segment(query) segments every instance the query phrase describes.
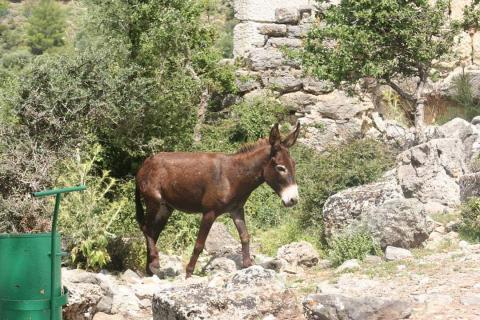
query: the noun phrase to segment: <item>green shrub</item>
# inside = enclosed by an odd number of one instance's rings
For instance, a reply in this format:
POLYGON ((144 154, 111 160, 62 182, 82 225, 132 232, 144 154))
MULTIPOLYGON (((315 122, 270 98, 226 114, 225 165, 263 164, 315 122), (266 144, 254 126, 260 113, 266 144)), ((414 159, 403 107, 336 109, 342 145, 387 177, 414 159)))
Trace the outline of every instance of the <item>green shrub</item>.
POLYGON ((41 0, 36 6, 32 8, 31 15, 28 19, 27 32, 27 41, 33 54, 41 54, 50 48, 62 46, 64 45, 64 41, 66 25, 66 18, 65 13, 58 3, 53 0, 41 0))
POLYGON ((5 0, 0 0, 0 17, 3 17, 7 15, 8 13, 8 9, 9 5, 7 1, 5 0))
POLYGON ((371 234, 363 230, 358 230, 356 231, 343 233, 336 236, 330 241, 330 248, 328 253, 330 261, 332 262, 334 266, 337 266, 348 260, 353 259, 363 260, 368 255, 381 255, 382 251, 377 241, 372 238, 371 234))
POLYGON ((286 111, 285 107, 272 97, 262 97, 240 103, 232 107, 232 117, 235 123, 230 134, 230 138, 231 142, 244 142, 255 141, 261 138, 267 137, 273 124, 280 122, 286 117, 286 111))
POLYGON ((292 150, 292 155, 297 163, 297 180, 299 187, 301 200, 300 201, 299 218, 303 227, 316 229, 320 237, 323 232, 323 207, 328 197, 344 189, 357 186, 375 181, 387 170, 394 165, 394 153, 382 143, 374 140, 357 140, 345 145, 331 148, 325 153, 320 155, 310 148, 298 146, 292 150))
POLYGON ((462 71, 462 73, 454 79, 454 94, 453 98, 463 109, 464 118, 469 121, 470 121, 476 116, 480 114, 480 107, 474 95, 471 80, 471 76, 462 71))
POLYGON ((470 199, 462 206, 461 211, 461 221, 460 232, 463 237, 469 240, 478 242, 480 239, 480 198, 475 197, 470 199))
POLYGON ((64 161, 58 169, 56 187, 63 187, 81 184, 87 185, 87 191, 70 194, 63 199, 59 222, 60 228, 64 235, 71 253, 71 259, 73 263, 80 267, 97 270, 105 266, 111 259, 107 248, 109 240, 119 236, 111 227, 115 223, 129 198, 110 198, 114 188, 119 188, 119 182, 109 176, 109 171, 99 171, 95 164, 100 160, 101 149, 99 145, 95 145, 88 152, 78 153, 75 158, 64 161))

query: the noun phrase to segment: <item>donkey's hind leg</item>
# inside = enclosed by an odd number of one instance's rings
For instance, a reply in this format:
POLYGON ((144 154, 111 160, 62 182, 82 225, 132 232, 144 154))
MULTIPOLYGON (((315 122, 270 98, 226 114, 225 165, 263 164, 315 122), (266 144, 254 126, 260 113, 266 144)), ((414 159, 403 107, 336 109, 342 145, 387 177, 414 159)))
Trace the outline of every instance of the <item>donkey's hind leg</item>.
POLYGON ((199 256, 203 250, 205 245, 206 240, 212 225, 214 222, 217 216, 214 210, 203 214, 201 222, 193 252, 188 265, 186 269, 186 278, 188 278, 192 275, 197 261, 199 256))
POLYGON ((146 239, 147 249, 147 260, 146 271, 147 275, 152 275, 159 269, 159 254, 156 245, 160 234, 164 228, 173 210, 164 203, 156 199, 152 200, 145 199, 146 204, 147 214, 143 230, 146 239))

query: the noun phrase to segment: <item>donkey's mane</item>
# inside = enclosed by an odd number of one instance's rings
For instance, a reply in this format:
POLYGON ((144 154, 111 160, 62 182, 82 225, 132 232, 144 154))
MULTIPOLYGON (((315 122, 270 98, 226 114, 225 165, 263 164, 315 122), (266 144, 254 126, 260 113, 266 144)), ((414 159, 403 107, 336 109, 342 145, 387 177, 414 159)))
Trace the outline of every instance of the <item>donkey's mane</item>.
POLYGON ((260 147, 268 144, 268 139, 266 138, 262 138, 255 142, 249 143, 247 143, 241 146, 237 152, 234 154, 240 154, 249 152, 254 150, 260 147))

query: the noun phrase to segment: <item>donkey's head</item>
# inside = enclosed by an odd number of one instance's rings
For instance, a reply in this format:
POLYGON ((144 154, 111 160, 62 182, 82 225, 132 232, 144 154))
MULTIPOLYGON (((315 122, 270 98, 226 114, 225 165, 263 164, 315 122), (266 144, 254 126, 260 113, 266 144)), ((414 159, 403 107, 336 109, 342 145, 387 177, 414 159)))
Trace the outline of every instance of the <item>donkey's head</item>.
POLYGON ((292 132, 283 140, 279 131, 278 124, 275 124, 271 130, 269 138, 269 142, 271 146, 271 150, 270 159, 263 172, 265 181, 282 199, 283 204, 288 207, 295 205, 298 201, 299 198, 298 189, 295 179, 295 162, 290 155, 288 149, 296 143, 300 130, 300 123, 297 123, 296 129, 292 132))

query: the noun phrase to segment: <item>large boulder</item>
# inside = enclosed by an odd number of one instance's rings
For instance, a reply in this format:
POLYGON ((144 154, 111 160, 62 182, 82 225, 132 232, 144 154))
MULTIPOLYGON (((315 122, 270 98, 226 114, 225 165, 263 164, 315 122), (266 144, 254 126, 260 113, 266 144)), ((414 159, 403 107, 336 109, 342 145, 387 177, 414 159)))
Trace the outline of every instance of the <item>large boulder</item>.
POLYGON ((308 320, 379 320, 384 319, 392 320, 405 319, 410 317, 412 310, 408 303, 398 300, 393 300, 379 299, 368 297, 352 298, 336 294, 311 294, 304 299, 303 304, 305 315, 308 320))
POLYGON ((262 319, 269 315, 282 319, 298 319, 301 313, 294 295, 291 291, 284 288, 283 282, 276 277, 274 271, 266 270, 259 266, 254 266, 240 271, 216 286, 205 282, 187 285, 159 291, 153 298, 152 307, 154 320, 196 320, 205 319, 220 320, 243 319, 262 319))
POLYGON ((422 203, 435 202, 452 207, 460 204, 460 190, 457 179, 465 173, 465 153, 464 146, 461 140, 457 139, 445 139, 435 139, 419 145, 405 151, 399 155, 398 179, 405 197, 419 199, 422 203))
POLYGON ((418 247, 426 240, 434 229, 434 223, 427 215, 422 203, 416 199, 395 199, 384 202, 381 206, 369 210, 362 216, 360 224, 366 227, 379 242, 382 248, 386 248, 388 246, 392 246, 404 248, 413 248, 418 247))
POLYGON ((403 198, 401 189, 397 182, 394 171, 387 174, 382 181, 344 190, 328 198, 323 209, 323 218, 326 236, 330 237, 353 224, 357 224, 367 212, 374 211, 388 200, 399 199, 403 198))

